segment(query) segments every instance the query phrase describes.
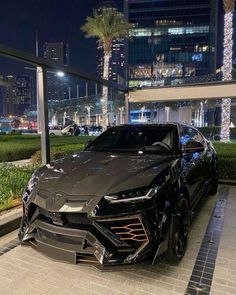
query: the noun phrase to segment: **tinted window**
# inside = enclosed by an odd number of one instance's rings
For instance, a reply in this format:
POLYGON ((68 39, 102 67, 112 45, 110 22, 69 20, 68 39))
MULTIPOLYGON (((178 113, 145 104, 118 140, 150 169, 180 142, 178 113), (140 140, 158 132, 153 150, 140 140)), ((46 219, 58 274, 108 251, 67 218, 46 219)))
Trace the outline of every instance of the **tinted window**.
POLYGON ((136 152, 140 151, 146 153, 172 153, 174 146, 174 139, 175 129, 171 127, 132 127, 128 128, 110 128, 96 139, 86 150, 101 151, 136 152))
POLYGON ((190 127, 184 127, 182 128, 181 129, 181 134, 180 141, 182 145, 185 145, 188 141, 192 140, 197 141, 203 143, 204 143, 204 139, 202 135, 195 129, 190 127))

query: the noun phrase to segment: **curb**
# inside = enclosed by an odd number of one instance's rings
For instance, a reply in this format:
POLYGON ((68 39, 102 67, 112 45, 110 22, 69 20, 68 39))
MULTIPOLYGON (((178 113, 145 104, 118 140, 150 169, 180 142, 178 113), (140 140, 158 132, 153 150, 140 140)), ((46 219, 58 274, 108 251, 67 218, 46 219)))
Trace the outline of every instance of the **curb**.
POLYGON ((7 162, 7 164, 9 164, 19 167, 24 167, 31 166, 32 164, 32 159, 30 158, 28 159, 19 160, 17 161, 7 162))
POLYGON ((234 180, 229 180, 219 179, 218 183, 221 184, 231 185, 236 186, 236 181, 234 180))
POLYGON ((19 211, 10 215, 5 217, 1 216, 2 217, 0 220, 0 237, 5 235, 19 228, 22 214, 22 210, 21 208, 17 210, 19 211))

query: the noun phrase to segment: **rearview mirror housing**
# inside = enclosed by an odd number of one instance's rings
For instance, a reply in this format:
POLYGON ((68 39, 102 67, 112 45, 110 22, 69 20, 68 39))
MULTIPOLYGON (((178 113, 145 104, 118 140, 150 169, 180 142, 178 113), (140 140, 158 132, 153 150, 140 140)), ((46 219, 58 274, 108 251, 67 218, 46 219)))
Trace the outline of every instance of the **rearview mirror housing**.
POLYGON ((203 152, 205 148, 204 149, 204 145, 200 142, 196 141, 190 141, 186 143, 182 148, 182 152, 185 153, 189 154, 192 153, 198 153, 203 152))
POLYGON ((85 149, 86 148, 91 145, 91 143, 94 141, 91 139, 87 141, 85 145, 85 149))

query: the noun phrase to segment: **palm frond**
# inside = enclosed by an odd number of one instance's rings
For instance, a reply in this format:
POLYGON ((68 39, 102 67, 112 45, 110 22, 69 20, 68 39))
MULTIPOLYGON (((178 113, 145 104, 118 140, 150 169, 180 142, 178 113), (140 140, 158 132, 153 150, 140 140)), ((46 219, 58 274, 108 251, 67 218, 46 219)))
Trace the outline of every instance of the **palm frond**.
POLYGON ((231 12, 235 11, 234 10, 235 3, 234 0, 223 0, 224 5, 224 9, 226 13, 231 12))
POLYGON ((128 32, 132 27, 132 25, 128 23, 125 19, 123 14, 115 9, 103 9, 99 12, 95 10, 93 12, 93 17, 87 17, 86 22, 81 28, 82 31, 85 32, 87 38, 93 37, 98 38, 99 44, 103 47, 104 51, 109 54, 111 50, 112 42, 113 39, 117 39, 126 36, 128 32))

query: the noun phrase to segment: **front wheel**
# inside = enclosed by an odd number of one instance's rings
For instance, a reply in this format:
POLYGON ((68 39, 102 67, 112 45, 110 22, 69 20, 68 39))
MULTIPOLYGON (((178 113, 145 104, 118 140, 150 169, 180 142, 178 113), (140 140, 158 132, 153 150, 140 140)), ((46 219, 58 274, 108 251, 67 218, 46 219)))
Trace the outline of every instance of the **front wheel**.
POLYGON ((168 260, 172 263, 176 263, 180 261, 183 257, 185 253, 187 244, 187 239, 189 228, 189 208, 187 199, 185 197, 181 197, 178 203, 174 213, 171 217, 168 235, 168 260))

